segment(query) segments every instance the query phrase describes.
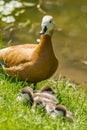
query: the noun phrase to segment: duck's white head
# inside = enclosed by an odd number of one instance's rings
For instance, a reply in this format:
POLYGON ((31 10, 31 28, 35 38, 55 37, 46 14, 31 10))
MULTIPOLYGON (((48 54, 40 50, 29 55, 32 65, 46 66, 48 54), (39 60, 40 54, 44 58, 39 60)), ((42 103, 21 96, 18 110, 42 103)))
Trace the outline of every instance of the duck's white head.
POLYGON ((44 35, 49 34, 47 35, 52 35, 53 29, 54 31, 55 23, 52 16, 47 15, 43 17, 41 26, 42 28, 41 33, 40 31, 41 36, 43 34, 44 35))

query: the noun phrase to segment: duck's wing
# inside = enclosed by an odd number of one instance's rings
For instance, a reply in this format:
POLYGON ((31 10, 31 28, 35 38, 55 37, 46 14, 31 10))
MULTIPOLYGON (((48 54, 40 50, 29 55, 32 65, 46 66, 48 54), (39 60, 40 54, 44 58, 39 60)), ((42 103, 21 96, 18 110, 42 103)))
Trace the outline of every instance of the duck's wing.
POLYGON ((16 66, 8 67, 4 67, 6 66, 2 65, 3 70, 10 76, 15 77, 17 77, 22 80, 27 80, 26 76, 27 78, 27 72, 29 68, 31 65, 31 63, 29 62, 25 63, 24 63, 20 65, 16 66))
POLYGON ((3 60, 7 66, 13 66, 21 64, 27 62, 31 59, 31 56, 33 52, 37 46, 39 44, 23 44, 25 45, 20 45, 8 47, 0 50, 0 60, 3 60))

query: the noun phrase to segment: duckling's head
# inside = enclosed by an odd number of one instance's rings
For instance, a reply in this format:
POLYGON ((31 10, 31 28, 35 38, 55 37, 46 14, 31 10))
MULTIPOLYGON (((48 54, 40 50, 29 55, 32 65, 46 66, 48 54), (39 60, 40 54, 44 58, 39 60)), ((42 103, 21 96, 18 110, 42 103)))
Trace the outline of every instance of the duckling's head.
POLYGON ((71 112, 66 110, 66 108, 64 106, 60 105, 58 105, 55 109, 55 114, 63 116, 65 116, 69 119, 73 121, 74 119, 74 118, 71 112))
POLYGON ((41 25, 42 29, 40 33, 42 35, 47 35, 45 34, 52 35, 55 25, 55 23, 52 16, 47 15, 43 17, 41 25))
POLYGON ((33 100, 33 89, 29 87, 24 87, 20 93, 18 94, 17 101, 23 101, 25 104, 29 102, 30 104, 31 105, 32 105, 34 101, 33 100))
POLYGON ((51 94, 55 94, 55 93, 52 89, 51 87, 47 86, 43 86, 40 91, 41 92, 45 92, 51 94))
POLYGON ((55 113, 59 115, 66 116, 66 108, 64 106, 60 105, 58 105, 57 107, 56 105, 55 112, 55 113))

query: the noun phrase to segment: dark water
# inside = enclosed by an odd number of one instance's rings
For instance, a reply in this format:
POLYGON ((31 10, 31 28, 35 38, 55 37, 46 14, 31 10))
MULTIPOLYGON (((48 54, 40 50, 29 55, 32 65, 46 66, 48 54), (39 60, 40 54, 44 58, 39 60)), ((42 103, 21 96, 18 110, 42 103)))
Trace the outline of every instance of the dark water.
MULTIPOLYGON (((52 38, 53 44, 53 46, 55 54, 59 60, 59 68, 57 71, 56 76, 61 75, 66 77, 77 82, 87 84, 87 0, 42 0, 41 7, 43 10, 37 8, 37 6, 38 0, 22 0, 18 1, 16 0, 12 1, 6 0, 1 0, 0 3, 0 34, 3 39, 3 46, 9 46, 10 44, 14 45, 15 44, 32 43, 36 43, 36 40, 39 36, 40 26, 41 20, 45 13, 53 16, 55 20, 56 26, 54 34, 52 38)), ((0 43, 2 43, 1 39, 0 43)))

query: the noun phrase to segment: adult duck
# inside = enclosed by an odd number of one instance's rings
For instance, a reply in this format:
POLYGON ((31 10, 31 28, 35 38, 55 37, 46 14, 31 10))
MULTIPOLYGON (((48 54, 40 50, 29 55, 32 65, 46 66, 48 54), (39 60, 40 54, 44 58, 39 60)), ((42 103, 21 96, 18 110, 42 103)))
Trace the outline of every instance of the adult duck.
POLYGON ((15 77, 19 77, 17 78, 21 80, 26 80, 33 83, 36 83, 43 80, 47 79, 53 75, 56 70, 58 66, 58 62, 57 58, 56 58, 53 50, 51 38, 54 30, 55 25, 54 22, 53 17, 47 15, 43 17, 41 26, 42 28, 41 33, 40 31, 41 37, 40 35, 40 40, 39 44, 30 44, 18 45, 5 48, 0 50, 0 60, 3 60, 6 66, 2 65, 3 70, 5 70, 6 71, 8 75, 15 77))

